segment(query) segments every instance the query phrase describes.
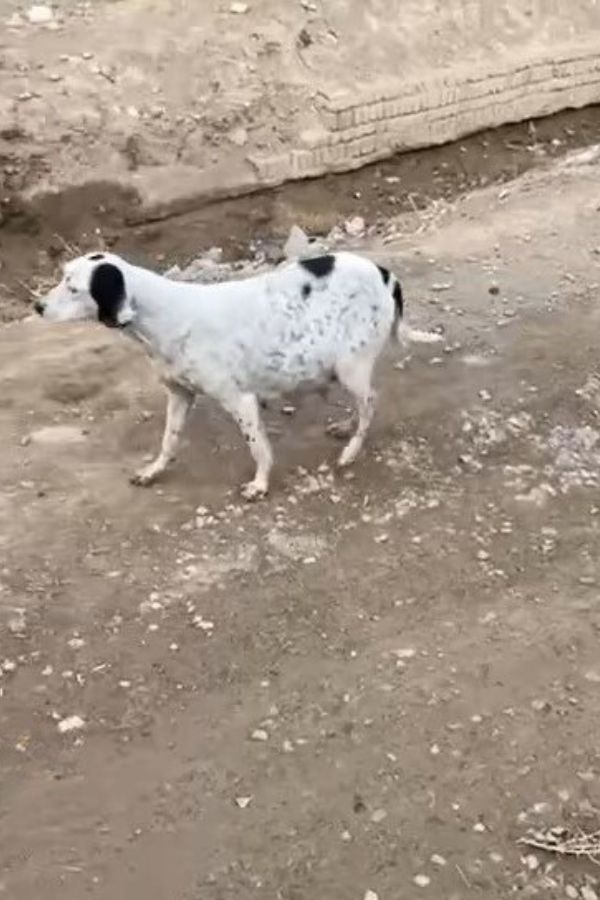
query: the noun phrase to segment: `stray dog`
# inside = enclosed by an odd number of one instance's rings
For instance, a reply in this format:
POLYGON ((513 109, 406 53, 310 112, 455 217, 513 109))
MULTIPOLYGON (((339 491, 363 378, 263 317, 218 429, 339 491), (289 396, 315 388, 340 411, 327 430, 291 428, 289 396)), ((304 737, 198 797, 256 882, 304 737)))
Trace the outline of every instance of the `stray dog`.
POLYGON ((131 477, 134 484, 148 485, 161 475, 175 456, 187 415, 197 394, 203 393, 215 399, 237 422, 256 465, 255 477, 241 489, 248 501, 266 495, 274 456, 260 416, 260 404, 309 383, 318 387, 337 379, 355 399, 358 425, 339 456, 340 467, 353 463, 362 447, 375 410, 375 393, 371 384, 374 365, 390 335, 400 339, 404 300, 398 280, 387 270, 360 256, 342 252, 301 260, 246 280, 204 285, 176 282, 108 253, 92 253, 66 263, 62 281, 34 308, 48 321, 97 320, 140 341, 164 366, 163 380, 168 392, 166 423, 160 452, 155 460, 131 477))

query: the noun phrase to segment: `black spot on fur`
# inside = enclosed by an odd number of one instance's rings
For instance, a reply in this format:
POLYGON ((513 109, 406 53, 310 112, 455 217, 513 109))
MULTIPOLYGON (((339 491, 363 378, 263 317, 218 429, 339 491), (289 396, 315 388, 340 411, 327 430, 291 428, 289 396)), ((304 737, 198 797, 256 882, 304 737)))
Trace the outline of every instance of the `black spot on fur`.
POLYGON ((403 296, 400 284, 396 282, 393 289, 392 295, 395 302, 397 318, 402 320, 403 314, 403 296))
POLYGON ((92 274, 90 284, 90 294, 97 304, 99 320, 108 327, 119 327, 118 314, 126 295, 124 276, 120 269, 115 265, 108 263, 102 263, 95 268, 92 274))
POLYGON ((87 258, 91 261, 99 261, 103 259, 104 259, 104 254, 100 253, 96 253, 91 255, 87 258))
POLYGON ((335 257, 330 254, 308 259, 303 259, 299 261, 301 266, 317 278, 322 278, 331 274, 334 268, 335 262, 335 257))
POLYGON ((384 284, 387 285, 389 282, 390 278, 390 274, 389 270, 381 266, 377 266, 381 275, 384 284))
POLYGON ((301 292, 303 299, 307 299, 310 295, 312 291, 312 288, 310 284, 304 284, 302 287, 301 292))

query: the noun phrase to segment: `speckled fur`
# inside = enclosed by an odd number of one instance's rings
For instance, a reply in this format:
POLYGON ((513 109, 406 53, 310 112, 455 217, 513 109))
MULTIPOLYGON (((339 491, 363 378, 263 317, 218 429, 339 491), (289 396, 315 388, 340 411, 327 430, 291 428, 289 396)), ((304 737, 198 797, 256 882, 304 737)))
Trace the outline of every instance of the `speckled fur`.
MULTIPOLYGON (((301 261, 249 279, 205 286, 172 281, 108 253, 78 258, 67 264, 63 280, 40 305, 39 311, 49 320, 60 321, 99 317, 100 302, 89 293, 98 267, 114 266, 124 276, 125 295, 103 321, 141 341, 166 367, 165 379, 170 391, 163 448, 157 459, 134 478, 137 483, 148 484, 164 470, 174 453, 193 395, 200 392, 215 398, 238 422, 257 464, 256 478, 244 489, 248 498, 266 493, 272 460, 270 447, 260 419, 258 402, 286 393, 308 383, 319 385, 336 378, 355 396, 359 417, 358 429, 339 459, 342 466, 353 461, 360 449, 375 407, 371 379, 374 364, 394 328, 400 324, 399 284, 394 277, 371 262, 351 253, 339 253, 312 264, 301 261)), ((103 294, 102 308, 109 306, 103 294)))

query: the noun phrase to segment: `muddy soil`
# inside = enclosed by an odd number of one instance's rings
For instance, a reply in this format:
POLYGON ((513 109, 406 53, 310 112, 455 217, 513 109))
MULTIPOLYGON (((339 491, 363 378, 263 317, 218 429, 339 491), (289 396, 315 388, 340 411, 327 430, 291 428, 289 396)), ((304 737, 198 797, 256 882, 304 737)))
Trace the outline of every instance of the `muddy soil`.
POLYGON ((251 466, 233 425, 209 403, 199 402, 182 457, 159 487, 145 491, 129 486, 126 475, 158 446, 164 401, 143 357, 120 337, 89 325, 55 329, 33 320, 0 331, 0 427, 4 444, 0 460, 0 779, 0 886, 10 899, 175 900, 409 898, 531 897, 592 899, 600 894, 598 870, 588 859, 560 859, 516 844, 529 828, 597 829, 600 816, 599 516, 600 458, 597 294, 600 277, 597 153, 570 164, 528 174, 500 192, 494 186, 469 193, 440 221, 386 244, 372 237, 361 248, 401 272, 412 322, 445 328, 445 346, 415 347, 405 359, 392 347, 379 375, 380 407, 367 452, 349 477, 334 470, 337 447, 323 432, 346 398, 305 399, 292 417, 269 413, 279 463, 271 497, 259 506, 243 505, 236 490, 251 466))
POLYGON ((279 189, 211 204, 182 214, 166 208, 151 214, 141 208, 136 193, 107 182, 47 195, 29 204, 16 194, 5 201, 0 222, 0 322, 22 317, 35 291, 46 285, 64 259, 82 249, 107 246, 145 264, 161 267, 174 263, 183 264, 211 246, 221 246, 229 259, 250 256, 257 246, 280 246, 291 225, 296 222, 313 234, 324 234, 354 215, 364 217, 370 235, 386 234, 397 226, 393 219, 402 213, 422 209, 425 221, 447 210, 463 193, 489 184, 503 184, 529 170, 543 166, 574 149, 600 142, 600 116, 596 107, 479 134, 457 144, 402 155, 354 173, 290 184, 279 189))

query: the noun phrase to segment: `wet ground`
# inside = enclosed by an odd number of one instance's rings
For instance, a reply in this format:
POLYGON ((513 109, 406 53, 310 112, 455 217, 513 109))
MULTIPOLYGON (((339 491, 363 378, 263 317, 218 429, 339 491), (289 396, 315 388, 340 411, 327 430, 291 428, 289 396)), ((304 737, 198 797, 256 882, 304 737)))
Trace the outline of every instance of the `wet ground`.
POLYGON ((466 197, 439 222, 413 217, 397 224, 407 235, 385 244, 373 237, 362 248, 402 273, 409 314, 415 325, 444 328, 446 344, 414 347, 407 359, 392 348, 379 376, 381 404, 367 452, 348 478, 332 468, 338 447, 323 432, 345 398, 305 399, 292 417, 270 412, 279 464, 270 499, 247 507, 236 492, 251 466, 233 425, 208 403, 199 402, 182 459, 159 487, 145 491, 129 486, 126 475, 158 445, 163 400, 140 353, 116 335, 92 327, 50 328, 37 320, 9 326, 1 333, 0 586, 0 778, 0 885, 10 900, 78 900, 82 897, 176 900, 453 898, 530 896, 592 900, 600 894, 598 870, 588 859, 559 858, 516 845, 529 829, 556 826, 594 831, 600 815, 599 515, 600 457, 597 295, 600 275, 597 153, 466 197))

